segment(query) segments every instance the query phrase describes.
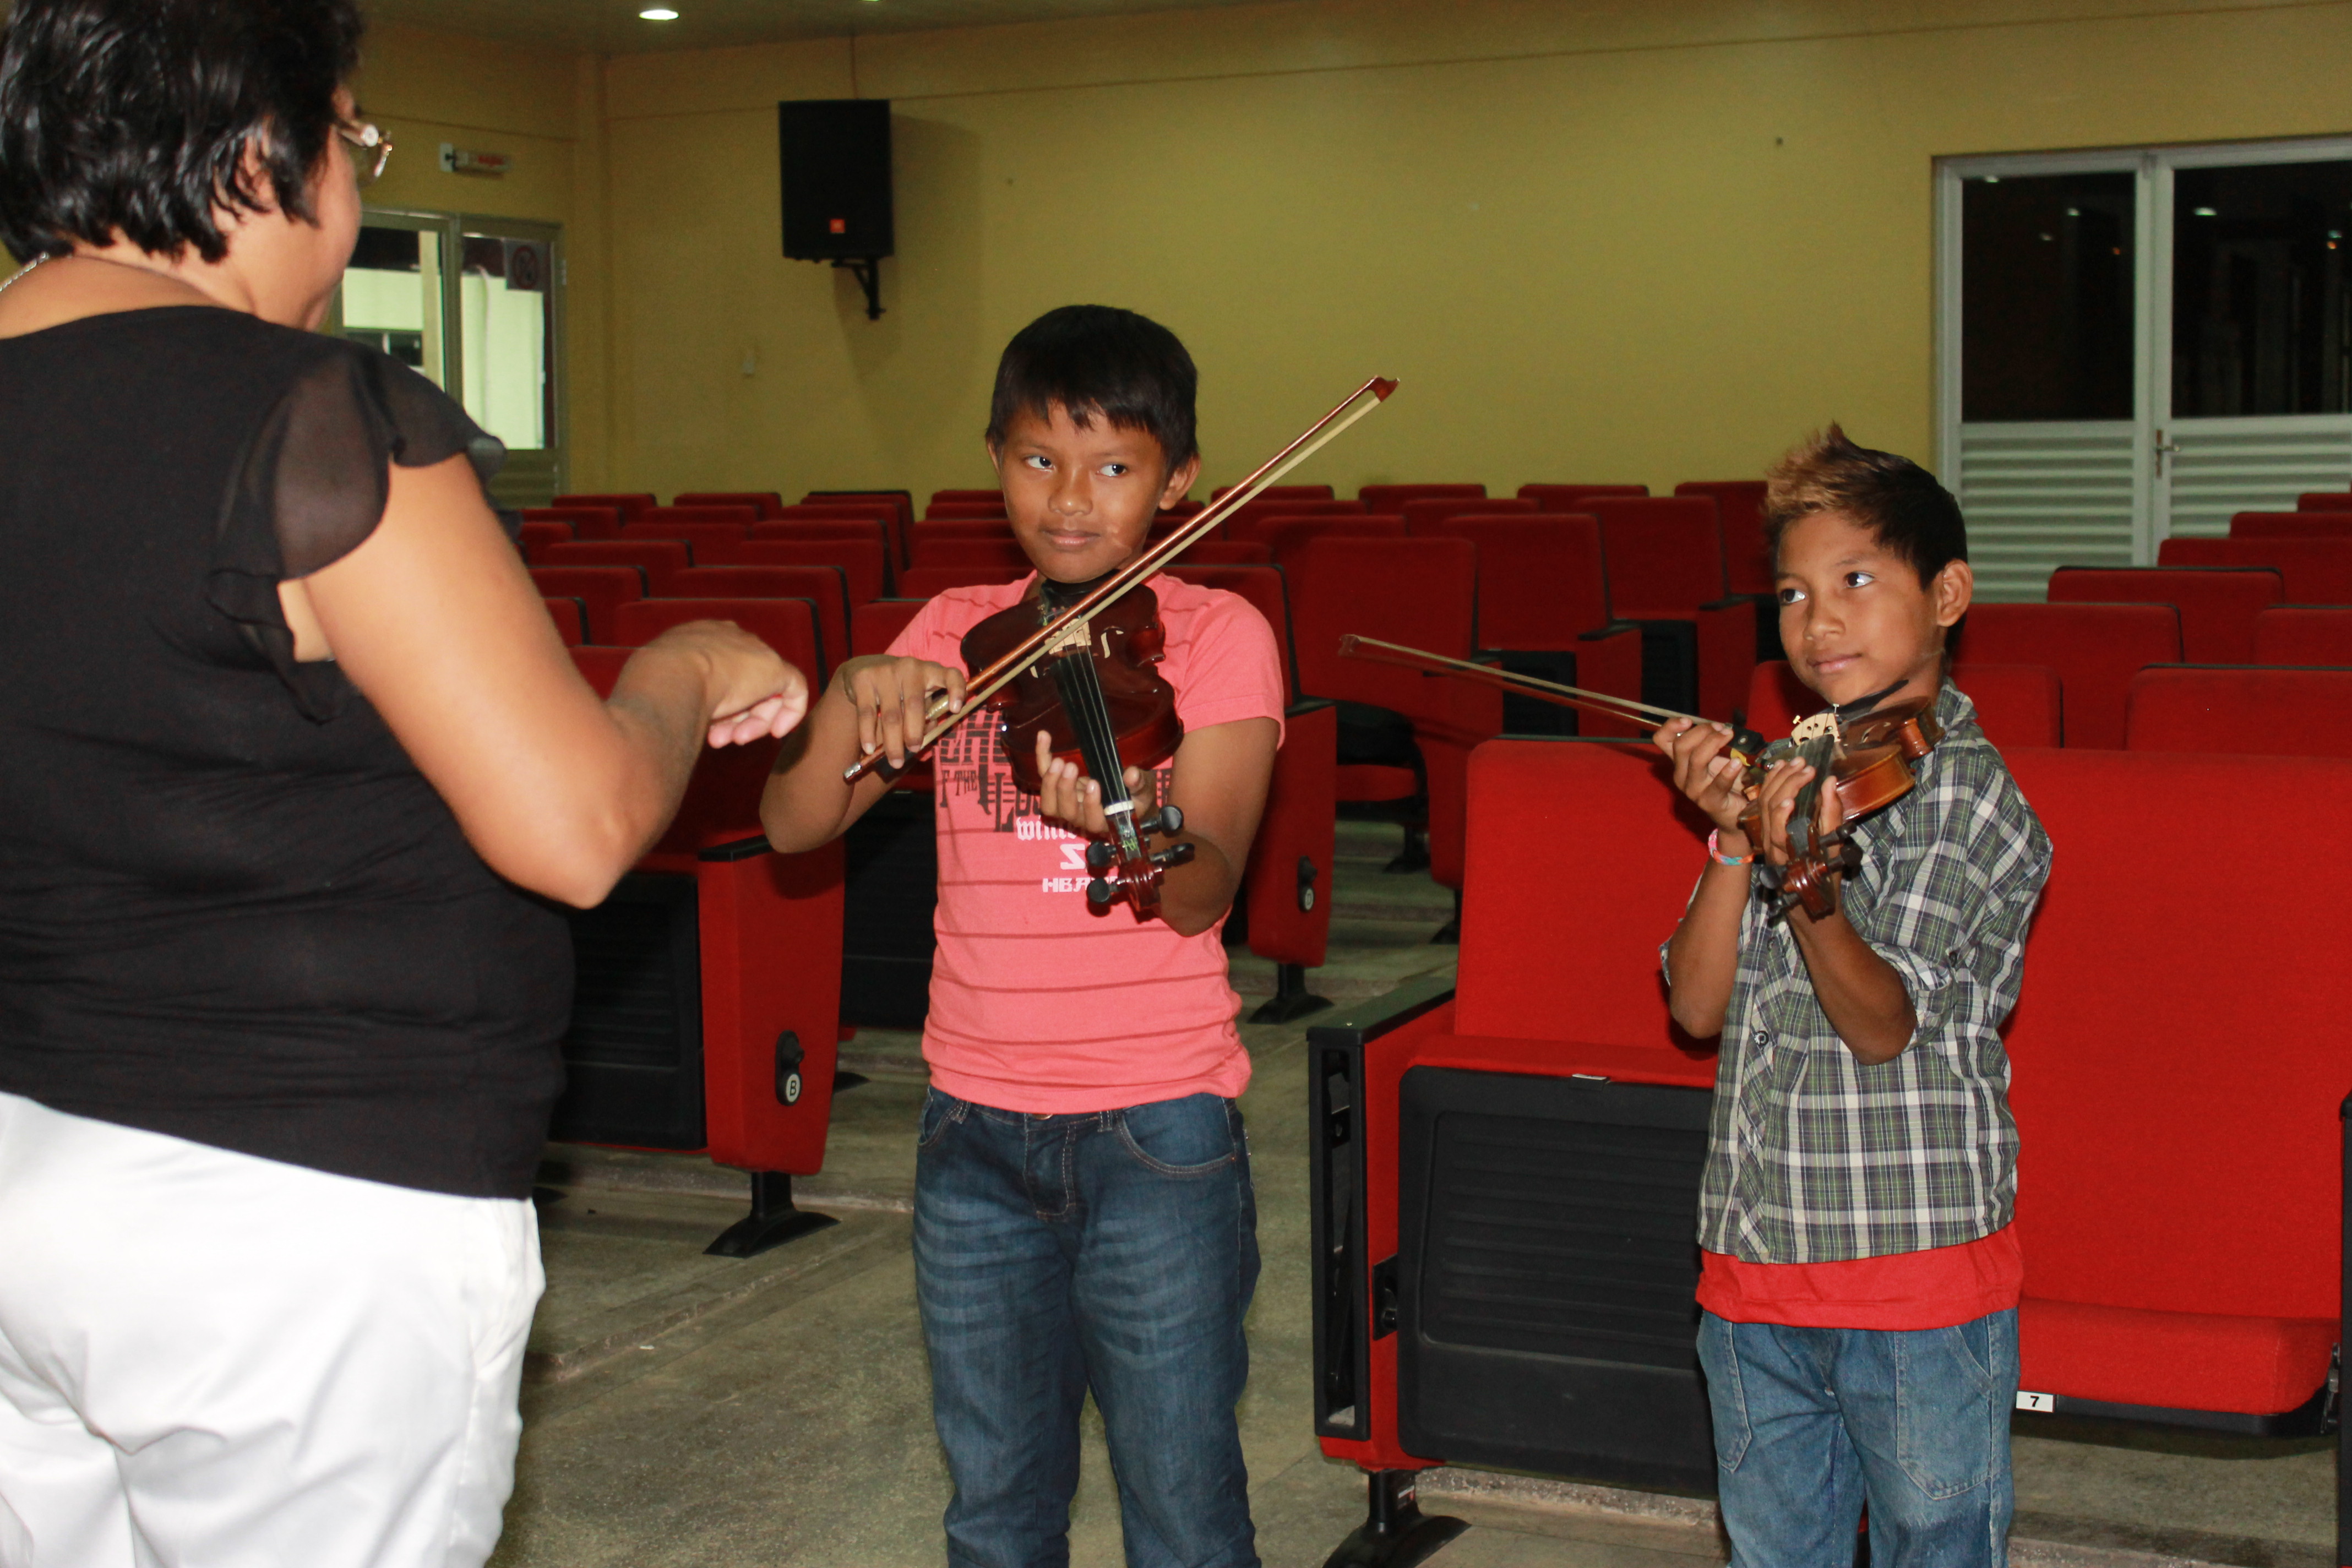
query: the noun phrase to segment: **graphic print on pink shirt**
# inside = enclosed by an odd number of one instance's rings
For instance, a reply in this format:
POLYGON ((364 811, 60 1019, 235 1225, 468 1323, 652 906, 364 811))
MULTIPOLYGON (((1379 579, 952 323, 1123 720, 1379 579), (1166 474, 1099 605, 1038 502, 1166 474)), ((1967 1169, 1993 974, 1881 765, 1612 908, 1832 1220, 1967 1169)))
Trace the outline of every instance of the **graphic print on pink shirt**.
MULTIPOLYGON (((923 1047, 937 1088, 957 1097, 1018 1112, 1070 1113, 1118 1108, 1204 1092, 1237 1096, 1249 1079, 1249 1060, 1234 1023, 1240 1001, 1228 982, 1221 927, 1186 938, 1156 919, 1140 922, 1124 902, 1097 914, 1085 898, 1084 839, 1037 816, 1035 798, 1016 791, 991 716, 982 711, 950 733, 933 750, 940 873, 936 953, 923 1047)), ((1168 640, 1161 673, 1177 693, 1177 710, 1187 734, 1218 724, 1283 715, 1282 672, 1271 627, 1244 599, 1163 576, 1152 580, 1168 640)), ((1016 584, 950 590, 931 600, 893 643, 890 652, 961 668, 961 638, 972 626, 1020 600, 1034 578, 1016 584)), ((1159 770, 1163 796, 1173 767, 1159 770)))

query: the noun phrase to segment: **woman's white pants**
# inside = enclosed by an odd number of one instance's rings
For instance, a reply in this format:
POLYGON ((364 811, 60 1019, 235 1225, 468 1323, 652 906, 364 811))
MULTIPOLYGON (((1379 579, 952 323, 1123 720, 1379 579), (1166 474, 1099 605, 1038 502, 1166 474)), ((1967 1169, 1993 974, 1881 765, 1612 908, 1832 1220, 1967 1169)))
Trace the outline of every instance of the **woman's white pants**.
POLYGON ((69 1115, 0 1092, 0 1568, 478 1568, 499 1538, 520 1425, 516 1403, 528 1328, 542 1285, 535 1219, 527 1202, 444 1195, 337 1176, 69 1115))

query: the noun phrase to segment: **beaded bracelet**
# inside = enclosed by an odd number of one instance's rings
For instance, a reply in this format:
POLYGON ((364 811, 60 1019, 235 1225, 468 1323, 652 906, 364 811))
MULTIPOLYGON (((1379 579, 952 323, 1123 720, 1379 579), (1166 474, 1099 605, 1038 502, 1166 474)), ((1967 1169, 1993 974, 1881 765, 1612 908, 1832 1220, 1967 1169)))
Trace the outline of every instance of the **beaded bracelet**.
POLYGON ((1727 867, 1746 867, 1753 864, 1754 856, 1732 857, 1722 854, 1719 848, 1719 830, 1711 830, 1706 845, 1707 852, 1716 864, 1727 867))

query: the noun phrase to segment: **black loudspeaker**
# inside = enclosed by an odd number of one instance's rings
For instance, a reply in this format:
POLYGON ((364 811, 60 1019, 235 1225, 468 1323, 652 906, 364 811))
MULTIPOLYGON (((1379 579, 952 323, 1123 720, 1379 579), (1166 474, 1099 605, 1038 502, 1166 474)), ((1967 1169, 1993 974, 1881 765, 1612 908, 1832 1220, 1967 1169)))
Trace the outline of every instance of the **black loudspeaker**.
POLYGON ((798 260, 867 260, 894 255, 889 101, 876 100, 785 100, 778 104, 782 194, 783 255, 798 260))
POLYGON ((552 1138, 654 1148, 699 1149, 707 1141, 697 883, 688 877, 633 872, 624 878, 603 905, 570 913, 576 972, 573 1016, 562 1047, 568 1081, 553 1114, 552 1138))

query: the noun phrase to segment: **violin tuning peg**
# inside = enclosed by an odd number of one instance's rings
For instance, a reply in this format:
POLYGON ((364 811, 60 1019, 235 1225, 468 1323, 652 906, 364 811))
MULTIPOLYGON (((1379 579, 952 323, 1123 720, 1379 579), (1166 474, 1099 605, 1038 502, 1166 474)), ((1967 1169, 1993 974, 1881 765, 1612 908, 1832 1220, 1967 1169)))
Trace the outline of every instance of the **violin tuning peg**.
POLYGON ((1139 828, 1148 835, 1171 837, 1183 831, 1184 816, 1181 809, 1172 805, 1161 805, 1154 816, 1139 824, 1139 828))
POLYGON ((1155 865, 1165 868, 1186 864, 1193 859, 1195 847, 1190 843, 1179 843, 1151 854, 1150 858, 1155 865))
POLYGON ((1112 902, 1116 895, 1116 890, 1109 882, 1098 876, 1089 881, 1086 889, 1086 895, 1089 903, 1098 908, 1106 907, 1112 902))
POLYGON ((1085 854, 1086 867, 1098 878, 1110 869, 1116 859, 1116 852, 1110 844, 1100 839, 1088 842, 1085 854))

